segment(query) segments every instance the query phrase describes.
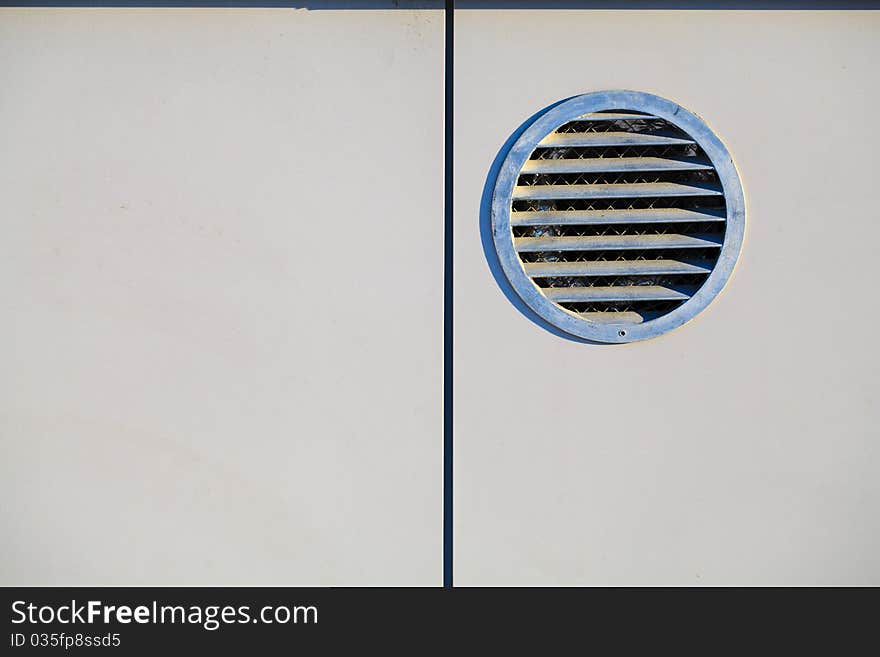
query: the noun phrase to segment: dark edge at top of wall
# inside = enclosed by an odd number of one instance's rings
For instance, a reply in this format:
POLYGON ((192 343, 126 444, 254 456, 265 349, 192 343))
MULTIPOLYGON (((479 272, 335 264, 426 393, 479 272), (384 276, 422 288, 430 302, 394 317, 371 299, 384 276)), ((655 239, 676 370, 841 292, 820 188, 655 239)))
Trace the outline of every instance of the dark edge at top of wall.
MULTIPOLYGON (((736 9, 745 10, 810 10, 880 9, 880 0, 456 0, 455 7, 464 10, 487 9, 577 9, 634 10, 643 9, 698 10, 736 9)), ((282 8, 320 10, 334 10, 443 9, 445 4, 442 0, 197 0, 78 0, 0 0, 0 7, 167 7, 194 8, 282 8)))

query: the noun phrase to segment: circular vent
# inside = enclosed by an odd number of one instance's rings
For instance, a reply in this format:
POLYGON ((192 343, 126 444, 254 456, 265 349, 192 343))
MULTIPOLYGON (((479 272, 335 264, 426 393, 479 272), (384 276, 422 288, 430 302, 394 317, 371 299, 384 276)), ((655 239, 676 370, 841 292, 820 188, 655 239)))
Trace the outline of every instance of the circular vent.
POLYGON ((492 208, 492 232, 500 263, 510 283, 530 308, 552 325, 574 336, 602 342, 628 342, 657 336, 688 321, 708 305, 728 280, 741 247, 744 229, 744 200, 740 180, 728 151, 701 119, 673 102, 649 94, 625 91, 589 93, 560 103, 535 120, 513 145, 502 165, 495 186, 492 208))

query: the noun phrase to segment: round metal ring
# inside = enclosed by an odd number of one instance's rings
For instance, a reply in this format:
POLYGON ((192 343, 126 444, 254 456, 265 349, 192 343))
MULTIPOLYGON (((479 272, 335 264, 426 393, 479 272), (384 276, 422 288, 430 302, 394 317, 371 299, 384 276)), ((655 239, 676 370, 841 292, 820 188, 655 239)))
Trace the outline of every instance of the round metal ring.
POLYGON ((501 166, 496 180, 491 207, 491 222, 494 244, 502 269, 515 291, 532 310, 555 327, 575 337, 606 343, 626 343, 655 337, 682 325, 704 310, 719 293, 731 275, 741 249, 745 226, 745 204, 741 181, 729 152, 721 141, 699 117, 674 102, 646 93, 630 91, 603 91, 580 95, 554 106, 532 123, 512 146, 501 166), (582 115, 607 110, 635 111, 661 118, 686 132, 707 155, 716 171, 723 190, 727 212, 724 238, 717 261, 702 286, 682 305, 657 318, 638 324, 600 324, 586 320, 558 305, 545 296, 527 275, 516 251, 510 221, 513 193, 521 170, 539 143, 548 135, 566 123, 582 115))

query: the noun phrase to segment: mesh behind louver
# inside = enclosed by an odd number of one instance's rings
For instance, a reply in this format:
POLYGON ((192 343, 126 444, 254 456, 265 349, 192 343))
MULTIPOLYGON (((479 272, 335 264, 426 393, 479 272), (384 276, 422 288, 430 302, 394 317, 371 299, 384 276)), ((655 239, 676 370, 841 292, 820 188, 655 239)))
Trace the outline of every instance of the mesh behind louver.
POLYGON ((541 140, 520 170, 511 198, 510 222, 515 250, 527 276, 550 301, 588 322, 630 325, 653 320, 677 308, 696 293, 716 264, 724 238, 727 217, 724 192, 715 168, 698 143, 682 130, 659 116, 624 110, 609 110, 585 114, 569 121, 541 140))

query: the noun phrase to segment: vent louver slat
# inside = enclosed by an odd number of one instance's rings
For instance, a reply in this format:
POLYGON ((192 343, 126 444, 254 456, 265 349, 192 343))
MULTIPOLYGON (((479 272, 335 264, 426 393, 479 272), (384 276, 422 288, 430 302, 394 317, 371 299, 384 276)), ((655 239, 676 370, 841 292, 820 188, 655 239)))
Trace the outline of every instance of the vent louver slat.
POLYGON ((696 145, 692 140, 664 134, 652 134, 632 132, 585 132, 581 133, 552 133, 538 144, 539 148, 564 147, 602 147, 631 146, 696 145))
POLYGON ((492 206, 493 236, 504 270, 520 296, 541 316, 574 335, 611 342, 624 342, 656 335, 687 321, 686 306, 698 312, 717 294, 731 270, 742 239, 743 211, 742 189, 728 153, 700 119, 674 103, 639 92, 605 92, 577 97, 552 108, 525 131, 508 154, 498 179, 492 206), (732 249, 735 256, 721 258, 732 249), (721 261, 723 272, 716 276, 721 261))
POLYGON ((705 209, 697 210, 678 208, 649 208, 645 209, 574 211, 527 211, 511 213, 510 222, 512 226, 583 225, 605 225, 651 223, 666 223, 725 222, 725 214, 724 210, 713 210, 705 209))
POLYGON ((585 320, 599 324, 638 324, 655 319, 663 315, 663 312, 653 311, 645 311, 637 312, 633 311, 619 312, 608 311, 606 312, 588 312, 578 313, 578 316, 585 320))
POLYGON ((551 173, 555 174, 576 173, 612 173, 635 172, 678 171, 698 170, 710 172, 713 168, 710 162, 696 158, 622 157, 620 158, 544 159, 527 161, 522 169, 521 173, 551 173))
POLYGON ((518 238, 514 240, 517 251, 527 252, 610 250, 675 249, 719 247, 722 241, 718 236, 705 235, 655 234, 653 235, 602 235, 571 237, 550 237, 518 238))
POLYGON ((624 120, 628 121, 639 120, 657 120, 658 117, 646 114, 633 112, 594 112, 577 117, 572 121, 615 121, 624 120))
POLYGON ((525 272, 533 278, 550 277, 630 276, 641 276, 687 274, 710 274, 712 261, 681 262, 672 260, 629 260, 607 261, 541 262, 532 262, 524 263, 525 272))
POLYGON ((629 184, 558 185, 517 186, 514 191, 513 200, 594 199, 613 198, 617 199, 695 196, 719 196, 723 194, 720 188, 711 184, 682 184, 661 182, 663 183, 629 184))
POLYGON ((590 302, 629 301, 678 301, 688 299, 695 290, 693 288, 673 289, 660 286, 649 286, 623 286, 548 288, 544 290, 545 295, 552 300, 560 302, 590 302))

